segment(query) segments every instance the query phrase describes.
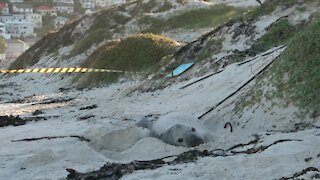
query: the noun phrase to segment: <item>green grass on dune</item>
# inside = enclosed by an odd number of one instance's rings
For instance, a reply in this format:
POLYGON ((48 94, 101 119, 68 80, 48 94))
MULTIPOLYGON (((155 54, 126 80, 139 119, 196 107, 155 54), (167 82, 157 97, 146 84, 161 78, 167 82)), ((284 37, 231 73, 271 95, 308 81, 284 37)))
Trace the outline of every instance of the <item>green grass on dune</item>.
POLYGON ((238 8, 222 5, 213 5, 211 8, 203 9, 189 10, 185 12, 178 15, 173 16, 166 20, 162 20, 150 17, 146 17, 140 20, 141 23, 146 24, 150 24, 150 27, 145 30, 145 32, 160 33, 164 31, 182 28, 187 29, 201 28, 208 27, 214 27, 227 21, 231 18, 238 16, 244 12, 244 9, 238 8))
POLYGON ((272 25, 270 27, 267 33, 258 40, 253 46, 250 51, 252 51, 256 54, 263 52, 273 47, 278 46, 285 44, 293 37, 298 33, 300 29, 300 25, 296 26, 292 25, 285 19, 283 19, 272 25))
POLYGON ((320 17, 318 14, 312 22, 299 27, 299 31, 293 31, 286 22, 281 22, 281 25, 274 29, 271 28, 264 39, 268 39, 264 41, 261 41, 263 49, 268 47, 276 42, 275 44, 285 42, 287 45, 287 49, 274 63, 269 70, 259 76, 254 88, 247 92, 245 96, 241 97, 238 103, 236 103, 235 110, 236 112, 240 112, 246 107, 251 107, 255 104, 261 102, 262 98, 265 97, 271 102, 276 103, 272 100, 279 99, 285 100, 283 105, 288 106, 293 105, 301 109, 300 116, 304 118, 307 114, 312 118, 320 117, 320 98, 319 94, 320 86, 320 35, 319 31, 320 27, 320 17), (287 35, 283 35, 284 38, 279 37, 279 33, 273 33, 273 31, 287 33, 287 35), (270 84, 272 84, 274 88, 265 91, 265 87, 270 84))
POLYGON ((288 8, 291 7, 296 6, 297 8, 302 7, 307 3, 314 2, 318 2, 318 0, 269 0, 265 2, 264 2, 262 6, 259 6, 253 9, 250 12, 236 18, 235 17, 235 21, 245 21, 252 18, 255 18, 270 14, 270 13, 274 12, 277 8, 282 7, 288 8))
POLYGON ((320 35, 319 31, 320 27, 320 15, 318 14, 314 21, 309 25, 300 33, 293 37, 288 44, 288 48, 281 57, 277 60, 272 69, 272 78, 278 91, 274 93, 279 97, 286 99, 288 103, 291 103, 303 109, 305 113, 309 114, 314 117, 320 116, 320 98, 319 94, 320 90, 320 35))
MULTIPOLYGON (((137 72, 141 71, 146 72, 155 65, 160 62, 161 59, 166 56, 173 53, 177 50, 178 44, 171 39, 164 37, 152 34, 146 33, 148 34, 140 34, 132 36, 120 41, 116 41, 107 43, 95 51, 92 55, 87 58, 82 67, 99 68, 103 68, 115 70, 129 71, 133 71, 137 72)), ((81 88, 112 83, 117 81, 122 74, 116 73, 91 73, 78 76, 74 80, 79 86, 81 88)))
POLYGON ((97 30, 90 32, 82 39, 77 43, 76 43, 68 56, 68 57, 72 57, 74 56, 82 53, 89 49, 92 45, 97 44, 98 44, 104 41, 105 37, 106 39, 111 37, 111 33, 108 30, 104 29, 97 29, 97 30))
POLYGON ((112 34, 109 29, 116 29, 119 31, 116 33, 120 33, 121 27, 120 29, 121 26, 129 21, 129 18, 124 16, 117 12, 113 10, 106 10, 97 15, 97 16, 93 24, 87 32, 85 36, 78 42, 75 44, 68 57, 72 57, 74 56, 82 53, 89 49, 92 45, 101 43, 105 40, 109 40, 112 38, 112 34))

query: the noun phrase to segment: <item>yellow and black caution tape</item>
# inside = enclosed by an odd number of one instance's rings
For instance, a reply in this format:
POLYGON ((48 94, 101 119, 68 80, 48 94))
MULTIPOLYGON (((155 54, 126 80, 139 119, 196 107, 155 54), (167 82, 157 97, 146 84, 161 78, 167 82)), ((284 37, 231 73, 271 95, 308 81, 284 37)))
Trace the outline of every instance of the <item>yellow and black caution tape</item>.
POLYGON ((90 72, 97 73, 137 73, 139 72, 135 72, 116 70, 102 69, 84 68, 40 68, 36 69, 25 69, 7 70, 0 70, 0 73, 6 74, 8 73, 12 74, 13 73, 92 73, 90 72))

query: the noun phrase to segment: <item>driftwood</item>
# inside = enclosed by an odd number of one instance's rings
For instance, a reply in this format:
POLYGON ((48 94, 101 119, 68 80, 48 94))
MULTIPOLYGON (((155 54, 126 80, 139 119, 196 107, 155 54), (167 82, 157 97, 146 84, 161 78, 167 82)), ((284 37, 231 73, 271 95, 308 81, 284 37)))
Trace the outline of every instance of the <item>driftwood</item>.
POLYGON ((188 84, 178 89, 184 89, 192 85, 204 80, 212 76, 222 72, 224 69, 222 69, 218 71, 208 75, 195 81, 188 84))
POLYGON ((32 141, 45 140, 43 139, 50 140, 55 139, 70 138, 77 138, 81 141, 83 141, 90 142, 91 140, 82 136, 72 135, 68 136, 48 136, 36 138, 27 138, 15 140, 11 140, 11 142, 28 142, 32 141))
POLYGON ((76 98, 68 98, 66 99, 61 98, 57 99, 50 99, 39 103, 35 103, 31 105, 44 104, 51 104, 60 103, 64 103, 69 102, 75 99, 76 98))
POLYGON ((320 126, 317 126, 311 123, 301 122, 303 123, 297 123, 293 125, 295 126, 291 129, 281 130, 267 130, 267 135, 271 135, 273 133, 292 133, 305 130, 308 129, 320 129, 320 126))
POLYGON ((314 178, 317 179, 319 179, 320 177, 320 169, 315 167, 309 167, 305 169, 304 169, 301 171, 293 174, 293 176, 289 177, 283 177, 278 180, 287 180, 291 179, 294 180, 298 178, 303 175, 307 174, 309 172, 315 172, 317 173, 314 178))
POLYGON ((259 56, 256 56, 245 61, 243 61, 237 64, 239 66, 240 66, 247 63, 252 61, 260 57, 263 57, 271 54, 275 51, 283 48, 287 45, 283 45, 281 46, 280 46, 276 48, 271 51, 268 51, 264 53, 259 56))
POLYGON ((94 109, 98 107, 95 103, 94 105, 83 107, 78 110, 89 110, 94 109))
POLYGON ((279 140, 269 145, 263 145, 256 148, 252 148, 242 151, 231 151, 232 154, 253 154, 265 151, 267 149, 270 147, 279 143, 293 141, 301 141, 303 140, 289 139, 285 139, 283 140, 279 140))
POLYGON ((260 139, 261 138, 257 135, 253 135, 255 139, 245 144, 238 144, 234 146, 233 146, 226 151, 232 151, 232 150, 240 147, 244 147, 250 145, 259 143, 260 139))

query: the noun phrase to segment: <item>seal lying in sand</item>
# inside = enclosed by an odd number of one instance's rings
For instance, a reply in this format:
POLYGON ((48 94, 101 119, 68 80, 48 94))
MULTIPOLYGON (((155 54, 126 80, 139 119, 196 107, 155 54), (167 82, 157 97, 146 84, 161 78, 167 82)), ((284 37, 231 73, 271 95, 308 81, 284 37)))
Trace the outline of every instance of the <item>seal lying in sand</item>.
POLYGON ((209 131, 195 118, 191 116, 187 115, 183 113, 170 113, 159 118, 154 116, 147 116, 135 125, 146 128, 150 130, 150 135, 160 139, 167 143, 178 146, 193 147, 197 146, 203 143, 210 141, 211 136, 209 131))

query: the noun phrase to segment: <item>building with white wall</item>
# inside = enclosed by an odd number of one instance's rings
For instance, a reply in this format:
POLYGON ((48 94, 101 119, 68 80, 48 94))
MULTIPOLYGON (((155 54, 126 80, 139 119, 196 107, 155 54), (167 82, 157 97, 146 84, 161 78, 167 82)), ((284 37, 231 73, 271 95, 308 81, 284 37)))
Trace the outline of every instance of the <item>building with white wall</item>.
POLYGON ((0 22, 0 35, 1 35, 3 39, 11 39, 11 34, 7 34, 6 31, 6 24, 1 22, 0 22))
POLYGON ((12 38, 15 37, 19 37, 17 38, 24 37, 34 36, 33 28, 33 24, 32 23, 27 21, 24 14, 14 14, 12 15, 6 15, 0 16, 0 22, 4 23, 5 27, 5 30, 6 34, 10 34, 12 38))
POLYGON ((25 20, 25 15, 23 14, 14 14, 12 15, 1 15, 0 18, 0 22, 7 23, 5 22, 17 21, 21 21, 25 20))
POLYGON ((71 4, 61 3, 57 3, 59 4, 56 4, 54 8, 58 11, 58 12, 71 14, 74 13, 74 6, 71 4))
POLYGON ((69 22, 69 18, 58 16, 60 17, 55 18, 54 22, 55 28, 59 29, 63 27, 66 23, 68 20, 69 22))
POLYGON ((35 28, 41 28, 43 24, 42 19, 42 15, 35 13, 29 13, 31 14, 26 14, 25 16, 27 21, 31 22, 35 28))
POLYGON ((13 3, 12 9, 13 13, 33 13, 33 6, 28 4, 15 3, 14 5, 13 3))
POLYGON ((82 8, 87 9, 91 9, 95 8, 95 4, 96 4, 95 0, 80 0, 80 1, 82 8))
POLYGON ((11 34, 11 37, 17 37, 15 38, 26 37, 31 37, 35 36, 33 24, 30 22, 26 20, 22 20, 24 21, 9 21, 5 23, 6 25, 6 32, 7 34, 11 34))
MULTIPOLYGON (((0 16, 0 23, 1 21, 4 25, 6 34, 10 34, 12 38, 16 37, 18 38, 23 37, 27 37, 34 36, 34 26, 30 20, 30 22, 26 20, 26 16, 23 14, 15 14, 11 15, 4 15, 0 16)), ((4 38, 8 37, 9 36, 4 36, 4 38)))
POLYGON ((43 6, 38 6, 35 10, 36 12, 43 16, 48 15, 53 16, 57 16, 57 10, 53 8, 47 7, 49 6, 41 5, 43 6))
POLYGON ((54 3, 61 3, 70 4, 74 4, 74 0, 53 0, 54 3))
POLYGON ((117 5, 121 4, 126 3, 126 0, 96 0, 96 6, 103 7, 107 7, 115 5, 117 5))
POLYGON ((9 0, 10 3, 23 3, 25 1, 23 0, 9 0))

